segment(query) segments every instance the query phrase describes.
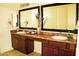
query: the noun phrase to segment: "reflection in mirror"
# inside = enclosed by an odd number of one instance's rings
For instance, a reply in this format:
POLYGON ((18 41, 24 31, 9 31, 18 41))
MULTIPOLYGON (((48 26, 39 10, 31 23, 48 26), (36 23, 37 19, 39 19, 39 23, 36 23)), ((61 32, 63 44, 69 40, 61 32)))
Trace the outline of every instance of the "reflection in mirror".
POLYGON ((25 10, 25 9, 21 11, 20 12, 20 27, 23 28, 32 28, 30 29, 34 28, 38 28, 37 27, 36 23, 37 24, 36 14, 38 14, 38 8, 36 7, 34 8, 30 8, 25 10))
POLYGON ((57 5, 53 6, 53 4, 50 6, 42 6, 42 10, 43 14, 42 12, 43 20, 42 28, 43 30, 47 29, 50 30, 48 29, 53 29, 66 30, 71 30, 75 29, 76 19, 76 4, 71 4, 57 5))

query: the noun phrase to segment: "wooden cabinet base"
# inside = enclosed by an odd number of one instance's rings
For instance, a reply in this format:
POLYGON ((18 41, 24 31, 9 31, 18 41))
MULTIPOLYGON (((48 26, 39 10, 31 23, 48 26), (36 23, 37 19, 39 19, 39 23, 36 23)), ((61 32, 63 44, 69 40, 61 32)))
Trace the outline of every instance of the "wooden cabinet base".
POLYGON ((34 40, 32 40, 27 37, 22 36, 20 35, 14 34, 10 35, 12 36, 12 47, 17 50, 23 53, 28 54, 32 52, 33 52, 34 48, 34 40))
POLYGON ((64 43, 58 42, 53 42, 47 41, 43 41, 42 44, 42 56, 75 56, 75 47, 71 48, 72 49, 68 48, 71 46, 72 46, 72 45, 64 43), (68 45, 69 47, 67 47, 68 45), (51 44, 51 45, 50 46, 50 44, 51 44), (60 47, 60 45, 61 45, 61 46, 60 47))
POLYGON ((73 42, 69 42, 68 40, 68 42, 64 41, 56 41, 52 39, 51 41, 50 36, 46 37, 47 36, 43 35, 44 37, 39 36, 41 35, 32 35, 28 34, 30 35, 26 34, 22 35, 24 34, 17 34, 16 32, 12 33, 14 32, 11 32, 12 40, 12 44, 13 48, 18 50, 19 51, 24 52, 22 53, 28 54, 34 51, 34 40, 37 40, 42 42, 42 48, 41 46, 42 50, 42 56, 75 56, 76 48, 76 41, 75 44, 73 40, 73 42))

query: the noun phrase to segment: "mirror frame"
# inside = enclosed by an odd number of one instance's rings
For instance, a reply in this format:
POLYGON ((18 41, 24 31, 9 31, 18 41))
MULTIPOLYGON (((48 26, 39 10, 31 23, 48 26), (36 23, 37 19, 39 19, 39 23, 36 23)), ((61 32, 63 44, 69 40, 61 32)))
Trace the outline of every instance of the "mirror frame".
MULTIPOLYGON (((44 29, 43 26, 43 8, 47 7, 56 6, 65 5, 72 4, 76 4, 76 21, 75 26, 77 24, 78 18, 78 3, 53 3, 55 4, 51 4, 43 5, 41 7, 41 16, 42 20, 41 18, 42 21, 41 26, 41 30, 49 31, 53 31, 64 32, 68 32, 68 31, 72 33, 74 33, 73 30, 75 30, 75 29, 71 30, 59 29, 44 29)), ((76 28, 76 33, 77 33, 77 29, 76 28)))
POLYGON ((25 27, 21 27, 21 22, 20 19, 21 21, 20 17, 21 15, 20 14, 23 10, 24 11, 35 9, 38 9, 38 13, 40 14, 40 10, 39 6, 35 6, 37 7, 33 7, 20 10, 19 11, 19 18, 18 22, 20 30, 21 29, 31 29, 36 30, 37 28, 25 27))

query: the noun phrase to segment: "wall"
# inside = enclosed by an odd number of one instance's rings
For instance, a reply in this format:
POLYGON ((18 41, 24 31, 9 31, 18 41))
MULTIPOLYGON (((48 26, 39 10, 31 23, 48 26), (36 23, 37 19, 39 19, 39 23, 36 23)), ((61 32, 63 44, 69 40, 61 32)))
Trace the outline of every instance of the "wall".
MULTIPOLYGON (((78 19, 77 26, 78 32, 77 37, 78 35, 77 40, 78 38, 77 43, 76 54, 78 57, 79 55, 79 10, 78 13, 78 19)), ((78 11, 79 9, 79 3, 78 5, 78 11)))
POLYGON ((78 38, 77 43, 76 54, 78 57, 79 55, 79 18, 77 23, 78 31, 78 35, 77 40, 78 38))
POLYGON ((11 40, 10 30, 8 26, 8 21, 12 20, 12 14, 17 12, 13 11, 15 10, 5 9, 7 8, 1 8, 0 6, 0 53, 2 53, 12 49, 11 40))

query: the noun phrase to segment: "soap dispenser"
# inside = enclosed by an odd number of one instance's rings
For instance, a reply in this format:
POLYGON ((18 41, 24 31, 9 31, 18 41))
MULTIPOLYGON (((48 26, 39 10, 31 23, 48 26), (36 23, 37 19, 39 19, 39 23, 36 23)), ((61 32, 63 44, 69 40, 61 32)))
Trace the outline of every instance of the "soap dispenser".
POLYGON ((72 34, 71 36, 70 31, 68 31, 68 37, 67 35, 68 39, 68 40, 72 40, 72 34))

